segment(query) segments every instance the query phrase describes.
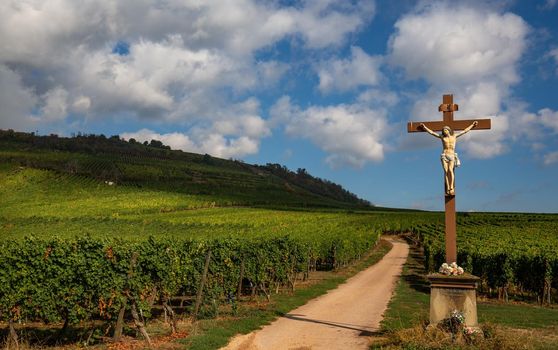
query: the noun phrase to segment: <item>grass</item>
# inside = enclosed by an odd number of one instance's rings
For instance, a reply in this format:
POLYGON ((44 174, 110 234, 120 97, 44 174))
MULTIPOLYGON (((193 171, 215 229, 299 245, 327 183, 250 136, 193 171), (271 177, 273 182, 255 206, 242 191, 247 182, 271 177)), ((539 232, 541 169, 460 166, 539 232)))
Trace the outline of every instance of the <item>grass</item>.
POLYGON ((480 302, 478 305, 479 322, 496 324, 504 326, 519 328, 530 329, 535 328, 558 327, 558 309, 545 307, 529 304, 505 304, 497 302, 480 302))
POLYGON ((290 294, 279 294, 274 296, 272 302, 268 304, 261 304, 241 309, 239 317, 207 320, 200 320, 191 327, 192 336, 182 341, 190 350, 215 349, 226 345, 230 338, 238 334, 246 334, 270 323, 275 319, 304 304, 308 301, 334 288, 359 271, 378 262, 391 248, 391 244, 382 240, 371 252, 370 254, 356 264, 336 272, 332 272, 321 274, 321 279, 290 294))
POLYGON ((492 301, 478 301, 478 310, 479 324, 487 336, 486 339, 469 346, 453 342, 450 338, 436 330, 425 330, 429 315, 429 288, 423 265, 422 255, 418 247, 414 246, 411 251, 401 277, 382 323, 383 332, 382 337, 377 337, 373 342, 372 348, 377 349, 456 349, 467 348, 490 349, 558 349, 558 309, 523 303, 508 304, 492 301))
POLYGON ((473 336, 467 336, 462 333, 458 333, 453 335, 438 328, 427 328, 420 325, 390 333, 388 337, 383 339, 381 342, 377 341, 371 345, 371 349, 393 350, 397 349, 414 350, 494 350, 553 350, 557 348, 558 340, 556 333, 558 328, 540 329, 531 329, 529 330, 505 327, 492 324, 482 324, 481 326, 484 336, 478 334, 473 336))
POLYGON ((381 324, 383 329, 387 331, 394 331, 409 328, 428 319, 429 307, 429 286, 428 282, 424 276, 424 271, 421 264, 422 260, 422 254, 416 249, 411 249, 406 263, 403 268, 402 275, 395 289, 394 296, 388 305, 388 309, 384 315, 384 319, 381 324))

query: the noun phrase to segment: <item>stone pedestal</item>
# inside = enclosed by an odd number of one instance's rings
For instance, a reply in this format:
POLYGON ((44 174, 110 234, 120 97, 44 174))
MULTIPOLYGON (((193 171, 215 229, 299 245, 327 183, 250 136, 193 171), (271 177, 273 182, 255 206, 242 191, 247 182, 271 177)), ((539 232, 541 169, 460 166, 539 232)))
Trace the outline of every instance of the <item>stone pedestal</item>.
POLYGON ((453 310, 457 310, 463 313, 465 320, 465 326, 472 327, 478 327, 476 296, 476 291, 477 285, 480 280, 478 277, 468 274, 457 276, 448 276, 441 274, 432 274, 427 276, 431 284, 430 305, 430 325, 436 325, 444 319, 448 318, 453 310))

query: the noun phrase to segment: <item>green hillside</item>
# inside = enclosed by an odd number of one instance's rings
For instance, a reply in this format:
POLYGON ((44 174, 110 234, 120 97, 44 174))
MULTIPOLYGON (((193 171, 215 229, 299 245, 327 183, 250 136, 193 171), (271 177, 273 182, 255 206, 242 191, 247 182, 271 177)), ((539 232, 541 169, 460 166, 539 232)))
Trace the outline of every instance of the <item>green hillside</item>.
MULTIPOLYGON (((335 184, 313 177, 302 169, 295 173, 275 163, 264 166, 249 165, 242 162, 171 150, 155 140, 148 145, 122 141, 118 137, 88 136, 64 138, 0 130, 0 196, 2 203, 0 210, 0 240, 20 240, 30 236, 43 239, 93 236, 143 241, 151 237, 167 238, 210 239, 221 237, 282 237, 292 235, 306 238, 324 236, 327 227, 329 245, 340 236, 351 237, 364 223, 369 233, 377 231, 377 222, 358 213, 381 211, 335 184)), ((401 217, 393 214, 388 221, 397 225, 401 217)))
MULTIPOLYGON (((40 190, 41 186, 60 187, 62 197, 73 194, 71 188, 75 187, 78 192, 82 186, 84 191, 111 191, 98 187, 102 185, 129 188, 116 193, 123 194, 138 188, 149 199, 156 192, 174 193, 170 197, 178 201, 180 207, 229 206, 233 205, 284 206, 301 206, 342 208, 371 208, 370 204, 334 183, 311 176, 303 169, 293 172, 278 164, 270 164, 263 166, 246 164, 240 161, 220 159, 214 157, 171 150, 155 139, 149 144, 141 144, 134 141, 126 142, 115 136, 109 138, 95 135, 81 135, 71 138, 64 138, 56 136, 36 136, 32 134, 0 130, 0 161, 3 165, 4 177, 14 165, 29 169, 40 169, 44 172, 30 172, 37 178, 33 181, 36 188, 27 188, 28 191, 40 190)), ((164 210, 166 202, 155 206, 164 210)), ((114 199, 116 207, 119 200, 114 199)))

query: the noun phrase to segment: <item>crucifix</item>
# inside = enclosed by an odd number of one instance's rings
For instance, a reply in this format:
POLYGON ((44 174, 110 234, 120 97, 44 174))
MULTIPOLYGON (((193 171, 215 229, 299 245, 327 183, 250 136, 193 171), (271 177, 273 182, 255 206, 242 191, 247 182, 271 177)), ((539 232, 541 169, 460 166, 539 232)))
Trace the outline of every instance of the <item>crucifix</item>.
POLYGON ((442 166, 444 170, 445 186, 445 239, 446 263, 457 262, 456 231, 455 190, 455 184, 454 167, 461 165, 457 153, 455 153, 456 139, 472 129, 491 129, 491 119, 463 120, 453 120, 453 112, 458 110, 458 105, 453 103, 453 95, 443 95, 443 100, 438 110, 443 113, 443 121, 415 122, 408 122, 408 132, 426 132, 442 140, 443 150, 441 157, 442 166), (433 131, 443 131, 440 135, 433 131), (455 130, 464 130, 458 133, 454 133, 455 130))

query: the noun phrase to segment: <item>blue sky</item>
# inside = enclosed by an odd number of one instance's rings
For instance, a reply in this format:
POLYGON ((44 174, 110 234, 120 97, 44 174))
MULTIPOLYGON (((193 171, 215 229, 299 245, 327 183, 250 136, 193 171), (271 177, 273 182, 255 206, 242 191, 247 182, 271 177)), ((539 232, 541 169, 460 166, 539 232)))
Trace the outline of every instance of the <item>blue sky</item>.
POLYGON ((457 209, 464 211, 505 211, 558 212, 558 98, 558 4, 557 0, 523 1, 231 1, 92 1, 52 0, 34 1, 10 0, 0 3, 0 128, 68 135, 79 132, 112 135, 143 140, 158 139, 174 148, 255 163, 281 163, 292 169, 303 168, 316 176, 335 181, 363 198, 382 206, 441 210, 443 206, 443 176, 439 159, 441 142, 425 134, 407 134, 405 122, 442 119, 437 109, 443 93, 452 93, 459 108, 455 119, 490 117, 494 127, 489 131, 474 131, 459 139, 457 148, 463 164, 456 172, 457 209))

